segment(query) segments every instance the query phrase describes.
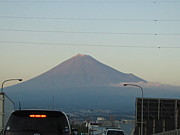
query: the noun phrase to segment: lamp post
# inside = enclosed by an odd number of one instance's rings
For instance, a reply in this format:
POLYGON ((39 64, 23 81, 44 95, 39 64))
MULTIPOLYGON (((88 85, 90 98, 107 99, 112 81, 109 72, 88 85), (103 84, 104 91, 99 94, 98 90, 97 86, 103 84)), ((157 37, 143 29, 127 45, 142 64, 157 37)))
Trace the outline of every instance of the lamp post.
POLYGON ((141 135, 143 135, 143 88, 141 86, 134 84, 130 84, 126 83, 128 84, 124 84, 124 86, 132 86, 139 87, 141 89, 142 93, 142 97, 141 110, 141 135))
POLYGON ((1 92, 3 92, 3 86, 5 82, 17 80, 20 81, 22 81, 22 79, 9 79, 4 81, 3 82, 1 88, 1 92))

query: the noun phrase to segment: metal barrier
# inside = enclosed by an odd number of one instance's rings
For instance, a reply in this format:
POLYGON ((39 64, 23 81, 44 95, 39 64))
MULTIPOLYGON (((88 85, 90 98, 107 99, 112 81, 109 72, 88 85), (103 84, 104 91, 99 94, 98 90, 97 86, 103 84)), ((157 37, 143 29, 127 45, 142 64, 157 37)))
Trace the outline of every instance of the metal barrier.
POLYGON ((152 134, 153 135, 180 135, 180 129, 176 130, 174 130, 160 133, 152 134))

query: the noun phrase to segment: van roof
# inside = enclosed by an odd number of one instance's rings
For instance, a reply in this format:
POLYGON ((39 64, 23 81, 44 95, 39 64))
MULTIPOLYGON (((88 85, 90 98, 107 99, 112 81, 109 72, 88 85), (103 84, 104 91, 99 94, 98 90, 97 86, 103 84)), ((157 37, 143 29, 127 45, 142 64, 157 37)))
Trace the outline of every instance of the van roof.
POLYGON ((107 129, 107 131, 124 131, 121 129, 107 129))
POLYGON ((12 115, 25 116, 31 114, 48 114, 50 116, 63 116, 67 117, 65 113, 60 111, 50 110, 15 110, 12 114, 12 115))

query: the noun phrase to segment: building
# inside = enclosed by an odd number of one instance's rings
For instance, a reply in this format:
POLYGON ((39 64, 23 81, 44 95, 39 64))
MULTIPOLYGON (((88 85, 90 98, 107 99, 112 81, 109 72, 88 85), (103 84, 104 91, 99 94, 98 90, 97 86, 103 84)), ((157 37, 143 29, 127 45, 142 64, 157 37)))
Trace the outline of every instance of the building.
MULTIPOLYGON (((163 132, 173 130, 180 129, 180 99, 171 99, 153 98, 144 98, 143 101, 143 135, 148 135, 163 132)), ((134 135, 140 135, 141 127, 141 112, 142 98, 137 98, 136 101, 136 109, 135 128, 134 135)))

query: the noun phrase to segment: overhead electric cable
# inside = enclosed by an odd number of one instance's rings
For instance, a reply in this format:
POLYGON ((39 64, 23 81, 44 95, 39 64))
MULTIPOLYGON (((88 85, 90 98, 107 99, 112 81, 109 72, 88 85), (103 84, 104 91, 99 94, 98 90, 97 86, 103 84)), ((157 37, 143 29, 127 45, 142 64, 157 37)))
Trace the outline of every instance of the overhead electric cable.
POLYGON ((36 3, 75 3, 73 4, 80 3, 112 3, 110 4, 115 3, 179 3, 180 1, 176 0, 171 0, 173 1, 167 0, 154 0, 150 1, 144 0, 139 0, 133 1, 135 0, 93 0, 95 1, 91 0, 73 0, 75 1, 69 0, 23 0, 25 1, 21 0, 6 0, 8 1, 3 0, 1 1, 0 2, 13 3, 27 3, 31 2, 36 3))
POLYGON ((180 50, 180 47, 178 46, 165 46, 167 47, 163 46, 133 46, 125 45, 127 46, 123 45, 124 46, 120 45, 115 45, 105 44, 107 45, 103 44, 83 44, 67 43, 56 43, 40 42, 31 42, 15 41, 0 41, 0 43, 4 43, 15 44, 27 44, 42 45, 47 45, 51 46, 49 45, 64 46, 81 46, 96 47, 114 47, 129 48, 160 48, 158 49, 163 48, 161 49, 165 48, 164 49, 166 48, 169 49, 167 48, 171 49, 169 48, 173 49, 177 48, 177 49, 179 48, 180 50))
POLYGON ((67 18, 59 17, 30 17, 20 16, 22 17, 18 16, 0 16, 0 18, 7 19, 32 19, 45 20, 43 19, 50 20, 73 20, 88 21, 151 21, 155 22, 160 21, 180 21, 180 19, 127 19, 123 18, 119 19, 120 18, 113 18, 115 19, 111 18, 79 18, 65 17, 67 18))
POLYGON ((164 35, 169 36, 167 35, 172 36, 179 36, 180 34, 178 33, 137 33, 123 32, 125 33, 121 32, 94 32, 86 31, 88 32, 73 31, 63 31, 47 30, 38 30, 22 29, 0 29, 0 31, 15 32, 31 32, 46 33, 60 33, 75 34, 97 34, 112 35, 156 35, 154 36, 160 35, 164 35))

